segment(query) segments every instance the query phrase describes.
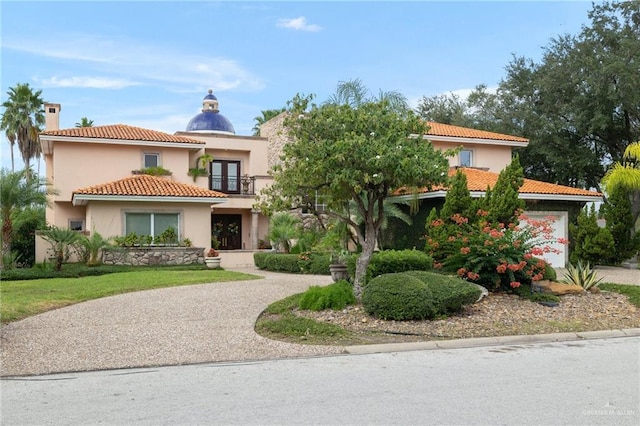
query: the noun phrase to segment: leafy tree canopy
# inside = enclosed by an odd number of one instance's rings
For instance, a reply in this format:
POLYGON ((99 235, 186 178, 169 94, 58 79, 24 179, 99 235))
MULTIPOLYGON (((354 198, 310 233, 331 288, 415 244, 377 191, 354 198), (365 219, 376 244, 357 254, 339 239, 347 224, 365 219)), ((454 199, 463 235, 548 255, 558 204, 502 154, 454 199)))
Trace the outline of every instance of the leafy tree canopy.
POLYGON ((465 102, 453 95, 423 98, 418 110, 424 118, 447 123, 526 137, 530 140, 529 146, 521 151, 520 158, 526 177, 575 187, 598 188, 608 164, 621 160, 626 146, 640 138, 640 83, 638 66, 640 47, 640 1, 596 3, 589 13, 590 24, 583 27, 577 35, 565 34, 550 40, 540 62, 517 56, 506 66, 506 73, 495 93, 489 92, 485 86, 479 85, 465 102))
POLYGON ((393 104, 383 97, 379 99, 363 98, 352 104, 325 103, 321 105, 311 104, 313 96, 297 96, 290 102, 289 114, 284 122, 292 141, 283 147, 282 164, 274 168, 274 184, 263 193, 263 199, 269 207, 275 210, 284 210, 294 207, 304 207, 318 195, 326 205, 328 214, 341 219, 357 232, 362 251, 356 270, 355 290, 358 297, 360 284, 384 219, 383 201, 400 188, 426 187, 446 181, 448 162, 445 156, 422 137, 426 130, 424 122, 409 109, 394 108, 393 104), (350 200, 365 223, 362 230, 348 213, 350 200))

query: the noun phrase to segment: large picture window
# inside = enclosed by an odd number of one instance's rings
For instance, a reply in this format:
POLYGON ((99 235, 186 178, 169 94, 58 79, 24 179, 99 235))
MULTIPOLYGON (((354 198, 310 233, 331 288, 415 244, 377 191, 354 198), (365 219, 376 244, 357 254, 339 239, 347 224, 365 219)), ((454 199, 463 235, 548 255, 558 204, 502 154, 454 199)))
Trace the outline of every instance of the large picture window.
POLYGON ((158 236, 169 228, 173 227, 178 234, 179 232, 179 213, 126 213, 125 224, 125 234, 135 233, 138 235, 150 235, 154 237, 158 236))
POLYGON ((227 193, 240 193, 240 161, 215 160, 211 164, 211 189, 227 193))

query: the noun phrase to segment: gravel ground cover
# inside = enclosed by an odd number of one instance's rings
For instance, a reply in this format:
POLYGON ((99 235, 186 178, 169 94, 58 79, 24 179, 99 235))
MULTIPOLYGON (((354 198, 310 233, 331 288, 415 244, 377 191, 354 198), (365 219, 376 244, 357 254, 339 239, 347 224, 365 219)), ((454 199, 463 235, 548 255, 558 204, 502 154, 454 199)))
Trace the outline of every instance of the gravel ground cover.
POLYGON ((522 335, 634 328, 640 327, 640 310, 629 302, 626 296, 611 292, 602 292, 598 294, 587 293, 580 295, 562 295, 560 304, 555 307, 549 307, 523 299, 515 295, 501 294, 491 294, 475 304, 467 306, 458 314, 442 319, 427 321, 386 321, 377 319, 366 314, 360 306, 351 306, 341 311, 295 311, 296 315, 338 325, 354 333, 350 338, 352 344, 409 342, 495 336, 522 335))

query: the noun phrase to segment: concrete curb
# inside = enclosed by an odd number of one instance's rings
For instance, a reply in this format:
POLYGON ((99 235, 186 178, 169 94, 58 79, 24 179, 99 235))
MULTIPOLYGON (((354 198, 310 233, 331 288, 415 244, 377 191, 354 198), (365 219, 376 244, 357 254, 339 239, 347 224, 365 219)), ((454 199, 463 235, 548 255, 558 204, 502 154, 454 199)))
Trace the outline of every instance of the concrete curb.
POLYGON ((366 354, 409 351, 466 348, 522 344, 530 344, 552 342, 578 341, 582 340, 603 339, 640 336, 640 328, 635 328, 631 329, 607 330, 580 332, 542 334, 536 335, 507 336, 474 338, 453 340, 446 340, 423 342, 399 343, 346 346, 344 348, 344 352, 348 354, 366 354))

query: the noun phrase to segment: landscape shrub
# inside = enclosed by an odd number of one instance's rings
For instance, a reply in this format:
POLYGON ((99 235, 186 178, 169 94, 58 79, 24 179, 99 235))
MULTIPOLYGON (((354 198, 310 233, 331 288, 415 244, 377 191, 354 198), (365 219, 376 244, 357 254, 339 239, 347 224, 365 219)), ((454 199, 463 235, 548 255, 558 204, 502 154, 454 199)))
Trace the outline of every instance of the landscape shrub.
POLYGON ((302 273, 298 264, 298 255, 294 254, 278 254, 274 253, 269 256, 265 259, 265 269, 272 271, 295 273, 302 273))
POLYGON ((254 262, 255 266, 259 269, 266 269, 266 258, 273 253, 267 252, 257 252, 253 254, 254 260, 254 262))
POLYGON ((300 258, 299 263, 303 272, 308 274, 319 275, 329 275, 329 267, 331 259, 331 255, 324 253, 311 253, 305 256, 304 254, 300 258))
POLYGON ((254 254, 254 263, 259 269, 279 272, 298 273, 322 275, 329 275, 329 271, 330 255, 323 253, 311 253, 289 254, 270 252, 258 252, 254 254))
POLYGON ((384 320, 420 320, 433 318, 436 313, 433 303, 433 295, 428 286, 419 279, 402 273, 380 275, 374 278, 363 288, 362 299, 363 307, 368 314, 384 320))
POLYGON ((456 273, 459 277, 479 284, 491 291, 508 291, 521 285, 542 279, 547 270, 547 263, 542 259, 535 257, 548 253, 556 253, 560 252, 551 245, 556 242, 564 243, 564 240, 553 238, 552 217, 541 220, 530 219, 523 215, 519 216, 522 224, 489 223, 482 219, 488 215, 486 211, 478 210, 472 219, 456 214, 450 219, 455 223, 448 223, 439 217, 427 224, 426 249, 435 259, 435 267, 451 273, 456 273))
POLYGON ((468 282, 456 277, 444 275, 426 271, 408 271, 405 274, 419 279, 429 287, 433 297, 433 305, 437 315, 447 315, 461 310, 463 306, 476 302, 480 296, 482 292, 478 287, 468 282))
POLYGON ((342 310, 348 305, 356 304, 356 301, 351 284, 344 280, 323 287, 317 286, 312 286, 306 291, 302 295, 299 302, 299 308, 305 310, 319 311, 325 309, 342 310))
MULTIPOLYGON (((418 270, 427 271, 433 269, 433 258, 424 252, 418 250, 413 249, 409 250, 386 250, 374 253, 368 267, 365 279, 365 283, 378 276, 385 274, 396 273, 414 270, 418 270)), ((359 255, 352 255, 347 260, 348 271, 350 276, 355 276, 356 261, 359 255)))
POLYGON ((610 230, 607 228, 601 228, 597 222, 597 216, 594 205, 590 208, 584 207, 577 218, 577 224, 569 223, 569 233, 572 245, 570 260, 574 264, 579 261, 588 262, 593 265, 603 265, 612 264, 615 256, 615 242, 610 230))

